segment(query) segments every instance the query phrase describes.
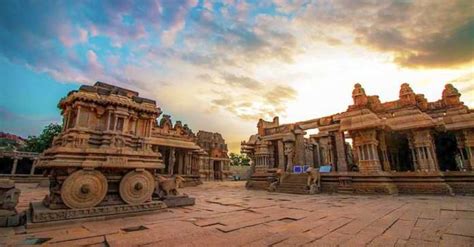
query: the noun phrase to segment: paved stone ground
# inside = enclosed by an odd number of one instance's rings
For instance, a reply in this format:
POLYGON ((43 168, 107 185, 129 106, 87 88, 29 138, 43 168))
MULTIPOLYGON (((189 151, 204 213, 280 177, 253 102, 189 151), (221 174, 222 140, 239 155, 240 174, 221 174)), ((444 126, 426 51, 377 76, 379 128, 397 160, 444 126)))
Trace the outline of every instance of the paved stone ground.
MULTIPOLYGON (((164 212, 148 215, 92 222, 48 228, 26 229, 22 227, 0 229, 0 245, 10 245, 31 244, 40 241, 52 246, 74 246, 78 245, 113 246, 260 246, 433 246, 474 246, 474 197, 410 196, 376 196, 330 195, 326 194, 314 195, 297 195, 270 193, 263 191, 246 191, 242 182, 223 182, 219 183, 207 183, 198 187, 182 189, 182 191, 197 198, 196 206, 186 208, 168 209, 164 212)), ((36 188, 32 185, 19 185, 23 191, 19 208, 26 208, 28 200, 40 200, 46 192, 47 188, 36 188)))

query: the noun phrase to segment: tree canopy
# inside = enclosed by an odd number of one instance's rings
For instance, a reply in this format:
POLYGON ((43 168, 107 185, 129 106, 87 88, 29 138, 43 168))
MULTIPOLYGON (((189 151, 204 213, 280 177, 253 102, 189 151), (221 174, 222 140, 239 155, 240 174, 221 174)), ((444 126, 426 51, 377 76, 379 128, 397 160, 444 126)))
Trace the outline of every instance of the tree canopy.
POLYGON ((230 152, 229 157, 231 161, 230 165, 233 166, 249 166, 250 164, 250 159, 245 155, 233 153, 231 153, 230 152))
POLYGON ((62 129, 62 125, 54 123, 50 123, 49 125, 45 126, 45 127, 42 132, 39 136, 28 136, 25 147, 24 146, 23 151, 33 152, 37 152, 40 153, 52 146, 53 138, 56 136, 60 133, 62 129))

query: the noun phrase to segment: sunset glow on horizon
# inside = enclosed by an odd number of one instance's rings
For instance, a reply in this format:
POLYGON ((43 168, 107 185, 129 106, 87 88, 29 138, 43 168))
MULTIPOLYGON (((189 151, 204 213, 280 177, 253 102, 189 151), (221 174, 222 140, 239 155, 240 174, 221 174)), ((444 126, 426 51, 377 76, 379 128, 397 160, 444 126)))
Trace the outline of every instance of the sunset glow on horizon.
POLYGON ((351 92, 355 83, 361 83, 368 95, 379 95, 382 102, 397 100, 401 83, 408 82, 416 93, 423 94, 430 102, 440 99, 445 84, 452 83, 462 93, 461 100, 474 109, 474 4, 470 1, 323 1, 286 0, 264 1, 191 1, 5 1, 0 2, 0 70, 5 79, 1 80, 0 107, 0 131, 26 136, 38 134, 46 124, 62 120, 56 104, 68 91, 76 89, 81 85, 101 81, 138 91, 141 96, 156 100, 164 113, 171 115, 173 121, 182 120, 195 132, 204 130, 222 133, 232 152, 239 152, 240 142, 256 131, 258 118, 269 120, 278 115, 281 123, 300 121, 343 112, 352 103, 351 92))

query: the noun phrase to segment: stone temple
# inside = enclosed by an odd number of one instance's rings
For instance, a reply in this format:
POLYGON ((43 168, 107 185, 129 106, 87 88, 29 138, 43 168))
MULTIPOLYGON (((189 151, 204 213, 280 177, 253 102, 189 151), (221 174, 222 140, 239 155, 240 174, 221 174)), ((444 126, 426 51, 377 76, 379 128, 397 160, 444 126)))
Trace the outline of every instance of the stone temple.
MULTIPOLYGON (((474 110, 469 108, 460 100, 461 94, 450 84, 446 85, 440 100, 429 103, 423 94, 416 94, 408 84, 404 83, 400 88, 398 100, 382 103, 377 95, 367 95, 361 84, 355 84, 352 94, 353 102, 345 112, 310 120, 280 125, 278 116, 270 122, 260 119, 257 126, 259 132, 242 143, 241 150, 253 160, 253 173, 251 181, 247 184, 249 188, 268 188, 269 179, 277 169, 291 173, 296 168, 330 166, 331 172, 322 174, 322 191, 331 191, 369 193, 474 193, 474 110), (317 129, 317 134, 307 135, 306 130, 317 129)), ((298 180, 297 176, 286 178, 287 184, 298 180)), ((284 190, 284 180, 279 189, 284 190)))

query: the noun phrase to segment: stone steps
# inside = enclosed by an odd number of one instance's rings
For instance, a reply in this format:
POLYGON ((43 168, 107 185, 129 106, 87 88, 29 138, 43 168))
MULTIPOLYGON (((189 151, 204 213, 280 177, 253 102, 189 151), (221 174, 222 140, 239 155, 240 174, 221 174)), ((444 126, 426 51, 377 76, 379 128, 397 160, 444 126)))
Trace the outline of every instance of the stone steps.
POLYGON ((309 189, 308 191, 306 187, 307 179, 307 175, 305 174, 291 174, 283 178, 283 182, 278 187, 276 191, 281 193, 300 194, 309 194, 309 189))

